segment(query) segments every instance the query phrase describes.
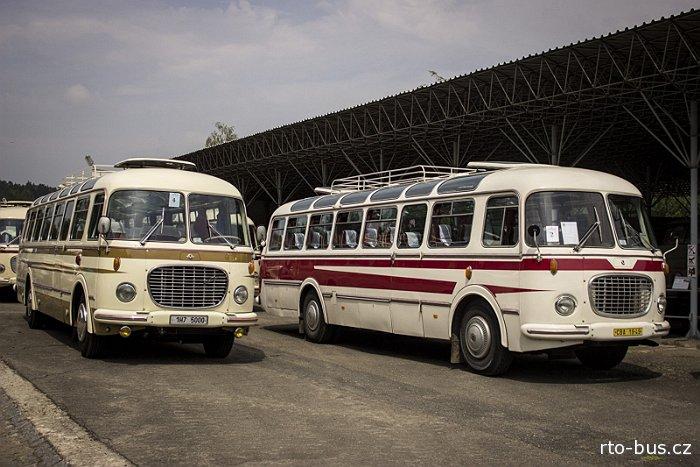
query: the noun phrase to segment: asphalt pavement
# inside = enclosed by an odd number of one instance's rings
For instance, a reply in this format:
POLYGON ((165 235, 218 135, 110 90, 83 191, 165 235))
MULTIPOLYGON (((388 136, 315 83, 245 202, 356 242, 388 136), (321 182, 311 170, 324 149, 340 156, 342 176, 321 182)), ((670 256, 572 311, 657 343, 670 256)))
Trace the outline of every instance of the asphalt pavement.
MULTIPOLYGON (((594 463, 659 460, 698 465, 700 446, 700 349, 669 346, 632 348, 623 364, 610 371, 588 371, 572 359, 551 360, 544 356, 520 356, 506 376, 497 378, 481 377, 449 363, 449 346, 444 343, 349 329, 330 345, 308 343, 296 331, 296 323, 261 314, 261 326, 237 341, 230 356, 222 361, 206 359, 201 346, 115 338, 103 360, 84 360, 71 339, 70 329, 57 323, 40 330, 30 330, 23 318, 23 308, 16 303, 0 303, 0 358, 52 401, 97 440, 135 464, 339 464, 594 463), (690 455, 608 454, 607 443, 633 447, 635 442, 647 444, 691 444, 690 455)), ((34 435, 0 390, 0 408, 8 421, 0 427, 0 464, 56 463, 55 452, 26 438, 34 435)))

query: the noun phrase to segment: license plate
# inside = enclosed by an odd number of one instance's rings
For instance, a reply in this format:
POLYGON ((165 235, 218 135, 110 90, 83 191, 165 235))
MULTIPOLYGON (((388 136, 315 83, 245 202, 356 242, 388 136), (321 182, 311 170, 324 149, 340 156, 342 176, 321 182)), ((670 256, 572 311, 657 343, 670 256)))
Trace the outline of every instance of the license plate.
POLYGON ((614 328, 613 331, 613 337, 623 337, 642 336, 642 328, 614 328))
POLYGON ((180 315, 170 315, 170 324, 175 325, 179 325, 200 326, 208 324, 208 316, 202 316, 180 315))

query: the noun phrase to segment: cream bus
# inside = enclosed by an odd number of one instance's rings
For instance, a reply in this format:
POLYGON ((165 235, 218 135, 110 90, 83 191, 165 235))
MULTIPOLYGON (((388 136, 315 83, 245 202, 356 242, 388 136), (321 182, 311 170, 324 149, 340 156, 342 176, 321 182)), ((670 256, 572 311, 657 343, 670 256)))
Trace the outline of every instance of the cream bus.
POLYGON ((264 308, 271 314, 299 319, 300 329, 311 342, 327 342, 338 325, 451 341, 453 363, 463 361, 476 373, 495 375, 507 371, 514 353, 551 351, 568 346, 585 366, 609 369, 622 361, 629 345, 654 344, 650 339, 667 335, 664 260, 655 243, 639 190, 625 180, 605 173, 581 169, 529 164, 481 163, 462 169, 419 167, 336 180, 330 189, 317 190, 326 194, 282 205, 273 215, 261 263, 261 297, 264 308))
POLYGON ((17 261, 19 249, 19 243, 26 213, 32 202, 18 201, 8 201, 3 198, 0 202, 0 295, 13 287, 16 281, 17 261))
POLYGON ((258 319, 252 310, 254 285, 251 241, 248 231, 245 209, 240 193, 231 184, 211 176, 191 172, 195 164, 159 159, 130 159, 114 165, 119 170, 72 185, 37 200, 28 213, 18 261, 18 299, 25 304, 28 323, 33 328, 40 326, 46 315, 74 326, 82 356, 90 358, 99 356, 106 336, 138 334, 186 342, 202 342, 207 356, 222 358, 229 354, 235 337, 242 337, 258 319))

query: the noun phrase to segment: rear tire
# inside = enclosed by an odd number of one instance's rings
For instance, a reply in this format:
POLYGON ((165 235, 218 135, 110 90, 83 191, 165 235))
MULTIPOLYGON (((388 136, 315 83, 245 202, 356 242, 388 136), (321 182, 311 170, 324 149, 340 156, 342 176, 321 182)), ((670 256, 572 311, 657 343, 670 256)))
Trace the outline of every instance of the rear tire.
POLYGON ((232 333, 227 333, 226 335, 210 337, 202 343, 207 357, 222 359, 227 357, 231 353, 235 338, 232 333))
POLYGON ((468 367, 475 373, 490 376, 496 376, 505 373, 509 368, 513 359, 512 353, 501 344, 500 328, 497 320, 490 307, 481 303, 475 303, 469 307, 462 317, 459 329, 459 340, 462 356, 468 367))
POLYGON ((622 362, 626 355, 629 346, 621 346, 597 347, 585 347, 575 350, 575 354, 579 361, 585 366, 592 369, 601 370, 607 370, 613 368, 622 362))
POLYGON ((85 301, 84 296, 81 295, 78 302, 78 306, 75 323, 76 333, 79 348, 83 357, 90 359, 98 358, 102 355, 105 338, 89 332, 88 325, 89 314, 85 301))
POLYGON ((33 309, 33 302, 31 285, 27 285, 26 297, 25 302, 25 317, 27 321, 28 325, 30 329, 39 329, 43 327, 45 320, 43 315, 37 310, 33 309))
POLYGON ((317 343, 326 343, 331 341, 334 333, 334 326, 327 324, 325 320, 322 307, 319 299, 314 292, 310 292, 305 295, 303 306, 303 317, 304 331, 307 340, 317 343))

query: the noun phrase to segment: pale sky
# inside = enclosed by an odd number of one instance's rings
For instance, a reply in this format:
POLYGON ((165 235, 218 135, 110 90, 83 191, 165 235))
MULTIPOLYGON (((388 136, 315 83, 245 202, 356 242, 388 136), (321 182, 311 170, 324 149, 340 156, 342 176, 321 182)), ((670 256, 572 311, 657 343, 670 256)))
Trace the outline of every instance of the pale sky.
POLYGON ((473 0, 469 1, 413 0, 199 1, 177 0, 145 1, 57 0, 48 1, 0 0, 0 179, 57 184, 63 176, 84 166, 84 154, 91 154, 98 164, 109 164, 133 156, 173 157, 201 148, 216 120, 234 124, 240 137, 363 103, 431 83, 429 68, 450 77, 684 11, 698 5, 696 0, 473 0))

